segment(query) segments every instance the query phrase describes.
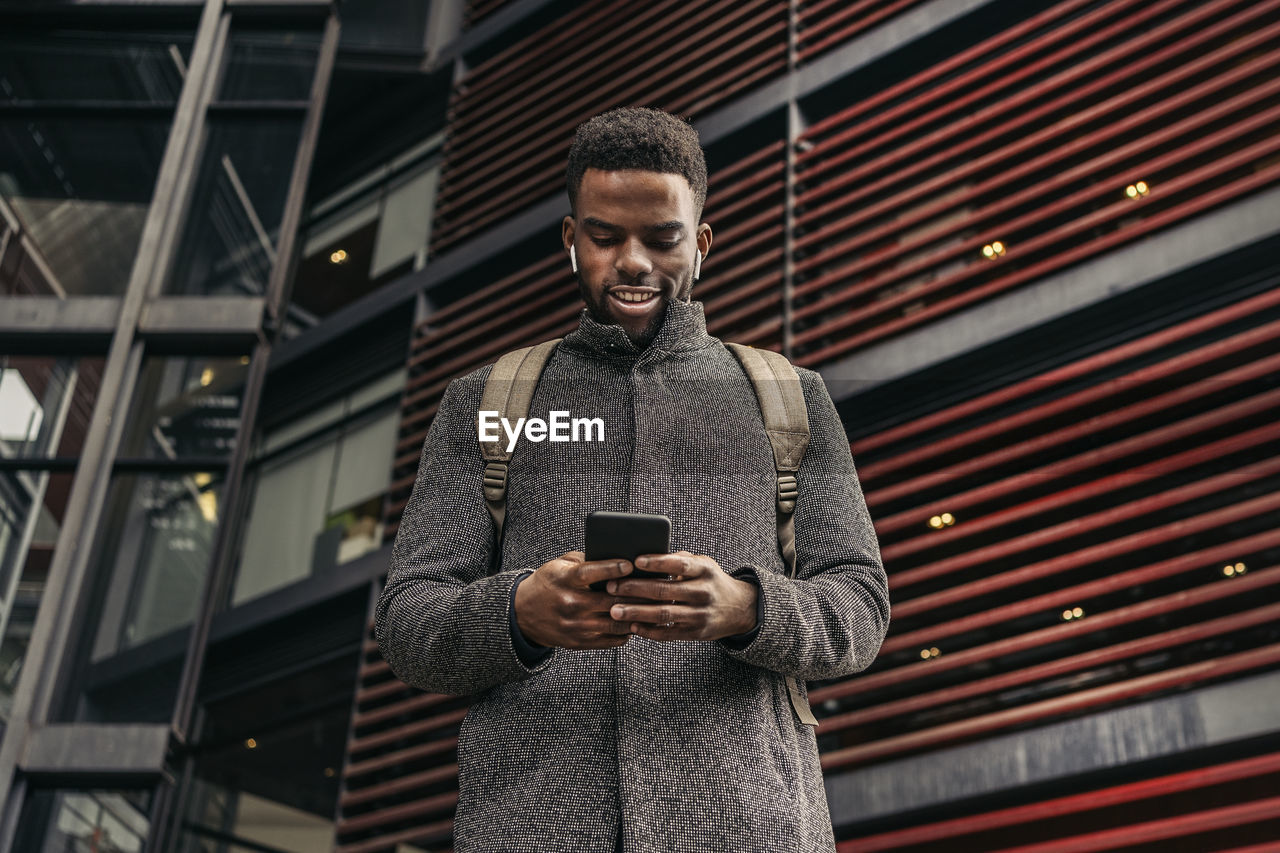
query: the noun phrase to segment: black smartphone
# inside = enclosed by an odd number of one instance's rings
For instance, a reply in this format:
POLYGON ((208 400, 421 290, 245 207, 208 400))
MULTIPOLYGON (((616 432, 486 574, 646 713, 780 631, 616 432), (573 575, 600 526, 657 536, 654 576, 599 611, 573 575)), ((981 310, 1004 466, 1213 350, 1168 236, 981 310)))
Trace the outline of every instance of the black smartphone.
MULTIPOLYGON (((602 511, 596 511, 587 515, 585 522, 585 556, 587 561, 623 559, 633 562, 640 555, 670 553, 670 519, 664 515, 602 511)), ((636 568, 627 577, 651 577, 666 578, 667 574, 644 571, 636 568)), ((604 590, 607 580, 590 585, 592 589, 604 590)))

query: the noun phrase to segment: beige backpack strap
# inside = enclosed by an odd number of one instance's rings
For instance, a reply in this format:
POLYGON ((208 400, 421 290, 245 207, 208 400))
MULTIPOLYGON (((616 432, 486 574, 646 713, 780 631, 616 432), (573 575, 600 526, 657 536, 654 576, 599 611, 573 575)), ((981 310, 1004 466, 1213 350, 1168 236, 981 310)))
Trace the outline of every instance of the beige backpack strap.
MULTIPOLYGON (((545 365, 561 339, 557 338, 532 346, 506 353, 497 360, 486 381, 477 417, 477 436, 479 436, 479 411, 496 411, 500 419, 505 418, 511 423, 528 416, 534 391, 545 365)), ((505 516, 508 467, 512 454, 506 450, 506 443, 500 440, 492 442, 484 441, 479 442, 485 463, 484 480, 484 492, 489 511, 495 526, 495 547, 500 553, 505 516)))
MULTIPOLYGON (((787 358, 779 353, 735 343, 725 343, 741 363, 754 388, 774 455, 777 477, 777 537, 790 577, 795 579, 796 565, 794 511, 798 497, 797 474, 809 443, 809 429, 807 411, 799 376, 787 358)), ((794 710, 802 722, 811 725, 818 724, 794 677, 786 675, 786 682, 794 710)))

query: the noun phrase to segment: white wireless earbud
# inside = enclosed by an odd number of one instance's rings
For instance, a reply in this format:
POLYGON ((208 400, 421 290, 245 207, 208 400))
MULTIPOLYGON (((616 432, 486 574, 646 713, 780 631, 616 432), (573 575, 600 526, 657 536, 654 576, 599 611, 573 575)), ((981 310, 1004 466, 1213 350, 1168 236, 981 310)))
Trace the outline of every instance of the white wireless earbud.
POLYGON ((700 277, 700 268, 702 259, 702 255, 699 250, 696 254, 695 263, 693 273, 693 278, 696 282, 700 277))
POLYGON ((578 267, 576 259, 575 246, 571 244, 569 251, 570 260, 571 262, 572 272, 576 274, 578 271, 578 267))

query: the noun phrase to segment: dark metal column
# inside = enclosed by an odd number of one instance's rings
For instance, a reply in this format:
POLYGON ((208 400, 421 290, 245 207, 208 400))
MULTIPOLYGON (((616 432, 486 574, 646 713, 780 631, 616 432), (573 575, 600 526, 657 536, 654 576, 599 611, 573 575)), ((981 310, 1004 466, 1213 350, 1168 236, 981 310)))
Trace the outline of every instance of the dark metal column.
POLYGON ((335 11, 331 10, 325 29, 310 94, 310 104, 299 141, 281 225, 275 261, 270 274, 263 326, 246 378, 238 434, 228 468, 223 497, 225 512, 220 520, 199 607, 190 633, 171 726, 171 774, 166 773, 157 792, 147 850, 165 851, 177 848, 195 762, 190 752, 196 709, 196 698, 214 616, 228 598, 245 512, 244 477, 271 353, 280 329, 279 317, 288 298, 296 263, 297 233, 305 200, 306 189, 341 30, 335 11))

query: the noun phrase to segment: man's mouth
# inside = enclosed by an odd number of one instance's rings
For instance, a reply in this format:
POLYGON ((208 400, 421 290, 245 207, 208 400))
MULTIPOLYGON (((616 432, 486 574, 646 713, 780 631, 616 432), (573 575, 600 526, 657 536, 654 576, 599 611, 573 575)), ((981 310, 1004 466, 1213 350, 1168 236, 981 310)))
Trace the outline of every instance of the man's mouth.
POLYGON ((626 316, 642 316, 650 312, 660 301, 661 292, 657 289, 641 288, 615 288, 608 291, 608 296, 617 310, 626 316))

